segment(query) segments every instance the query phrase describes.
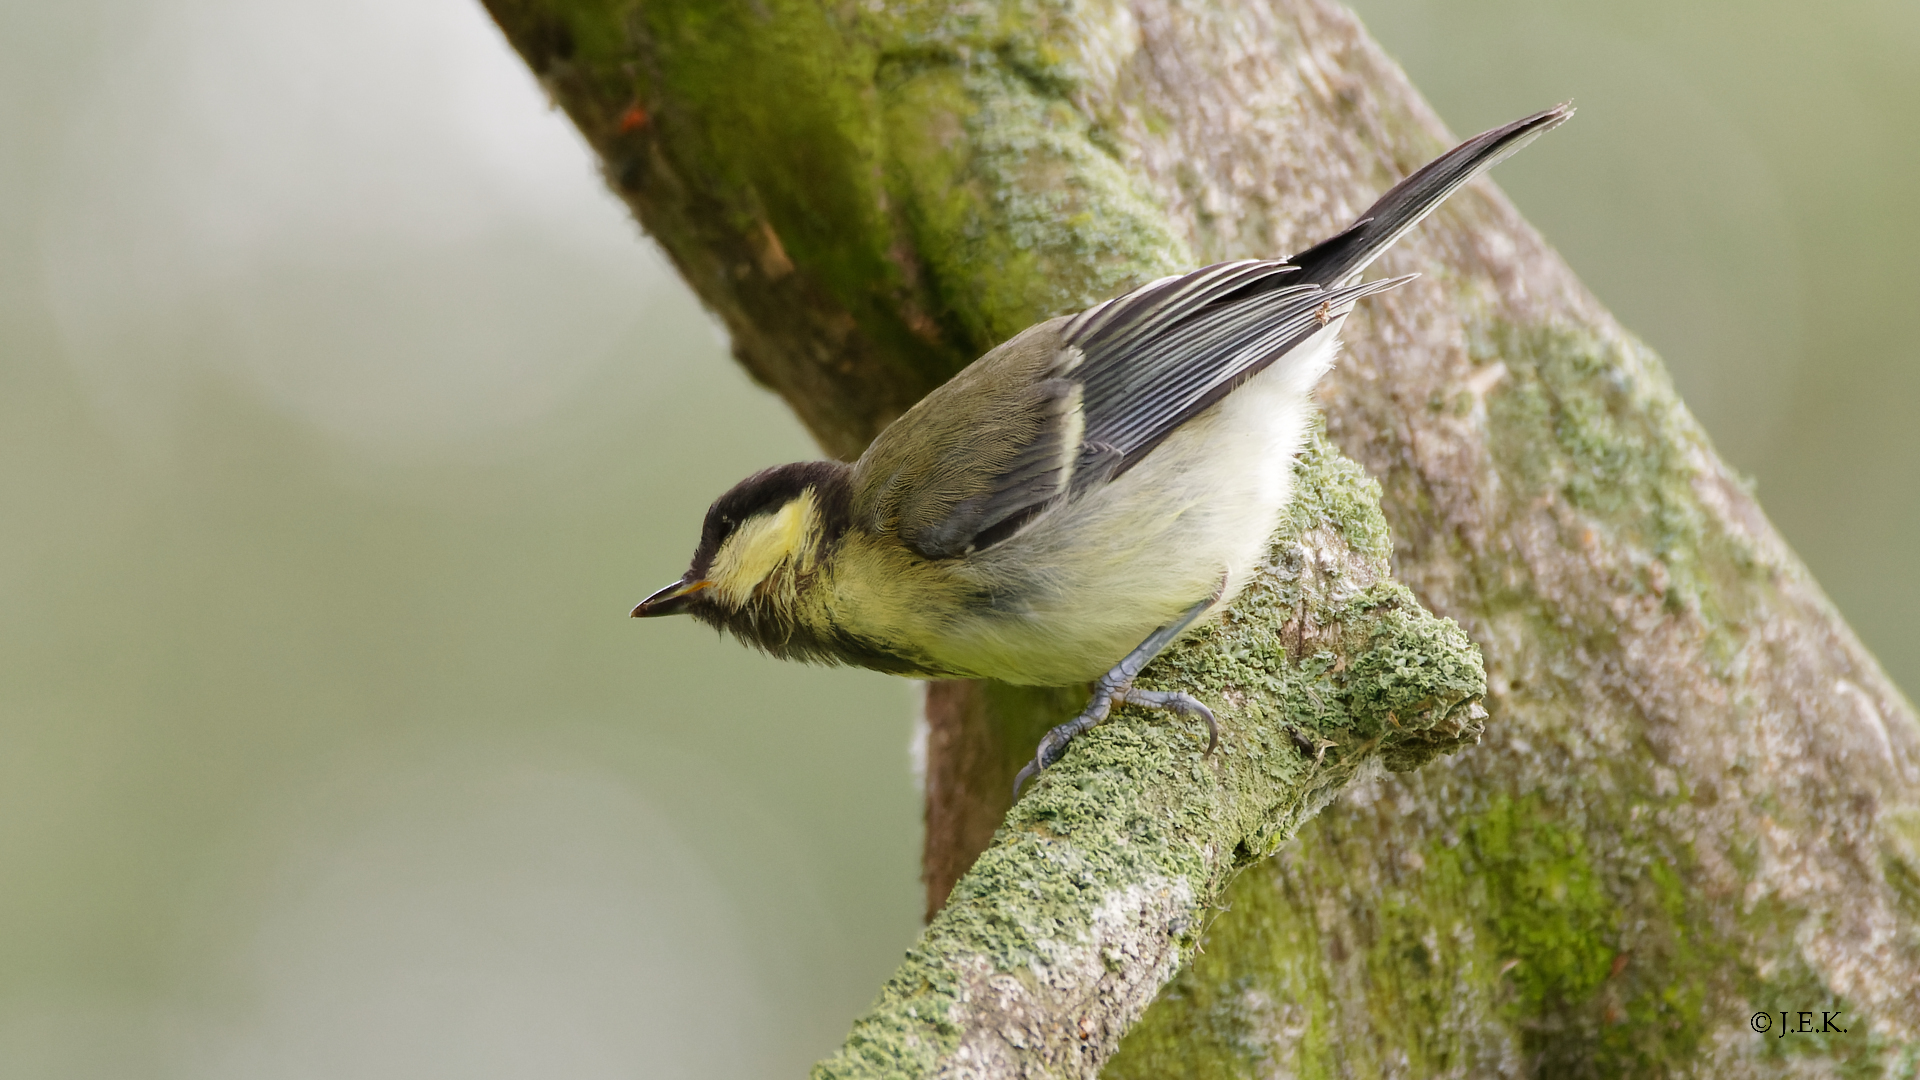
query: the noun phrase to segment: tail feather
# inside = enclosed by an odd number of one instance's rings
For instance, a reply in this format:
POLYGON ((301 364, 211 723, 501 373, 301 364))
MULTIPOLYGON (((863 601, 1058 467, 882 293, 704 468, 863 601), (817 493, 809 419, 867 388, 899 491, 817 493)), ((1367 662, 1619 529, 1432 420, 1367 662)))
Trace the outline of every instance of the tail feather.
POLYGON ((1354 224, 1335 236, 1286 260, 1302 269, 1300 276, 1286 278, 1289 284, 1311 283, 1332 287, 1352 278, 1468 181, 1574 115, 1571 103, 1566 103, 1481 134, 1465 142, 1410 175, 1378 199, 1354 224))

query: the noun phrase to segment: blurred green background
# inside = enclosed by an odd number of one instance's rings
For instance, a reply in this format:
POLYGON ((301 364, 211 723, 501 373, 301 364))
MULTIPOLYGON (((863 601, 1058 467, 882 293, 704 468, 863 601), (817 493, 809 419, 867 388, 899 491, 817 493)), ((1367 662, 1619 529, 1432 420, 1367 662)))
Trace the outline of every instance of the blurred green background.
MULTIPOLYGON (((583 146, 470 0, 0 0, 0 1078, 564 1078, 795 1075, 835 1044, 917 930, 918 805, 909 752, 916 689, 887 677, 776 665, 691 626, 631 623, 626 607, 682 569, 704 503, 751 468, 812 453, 793 419, 731 366, 720 334, 600 185, 583 146)), ((1907 0, 1838 0, 1829 4, 1365 0, 1359 10, 1459 133, 1573 97, 1578 121, 1501 168, 1500 181, 1606 302, 1667 357, 1685 396, 1864 638, 1905 686, 1920 685, 1914 534, 1920 531, 1919 340, 1920 8, 1907 0)))

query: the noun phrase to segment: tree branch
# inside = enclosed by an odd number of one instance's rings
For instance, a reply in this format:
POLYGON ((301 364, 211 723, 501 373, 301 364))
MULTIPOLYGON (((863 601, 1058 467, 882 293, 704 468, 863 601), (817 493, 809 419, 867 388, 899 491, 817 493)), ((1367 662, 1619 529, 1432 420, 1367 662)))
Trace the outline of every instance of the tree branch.
MULTIPOLYGON (((1433 610, 1457 620, 1486 655, 1495 725, 1486 745, 1332 806, 1283 854, 1241 874, 1206 946, 1111 1062, 1108 1076, 1337 1073, 1775 1076, 1808 1069, 1910 1070, 1920 1044, 1920 725, 1678 401, 1656 358, 1617 325, 1489 184, 1463 192, 1384 259, 1383 272, 1428 275, 1354 315, 1347 354, 1322 390, 1330 439, 1381 481, 1396 574, 1433 610), (1860 1034, 1785 1050, 1746 1029, 1752 1011, 1841 1009, 1860 1034)), ((830 452, 848 457, 909 403, 1008 333, 1156 276, 1218 259, 1288 253, 1322 237, 1451 141, 1435 117, 1349 14, 1325 0, 846 0, 488 0, 508 36, 601 154, 611 182, 731 331, 742 364, 789 399, 830 452)), ((1006 805, 1006 779, 1057 701, 995 688, 949 685, 930 697, 929 896, 936 904, 1006 805)), ((1132 721, 1105 729, 1090 754, 1159 725, 1132 721)))
POLYGON ((1194 693, 1214 706, 1223 730, 1220 749, 1208 759, 1197 725, 1148 714, 1120 715, 1077 739, 1072 754, 1042 775, 959 885, 839 1054, 815 1071, 818 1077, 1095 1075, 1161 987, 1189 957, 1224 888, 1239 870, 1273 853, 1342 789, 1386 771, 1405 771, 1480 739, 1484 685, 1477 652, 1455 625, 1424 612, 1387 574, 1390 545, 1374 482, 1317 436, 1298 469, 1299 493, 1265 567, 1224 620, 1184 640, 1151 667, 1144 682, 1194 693))

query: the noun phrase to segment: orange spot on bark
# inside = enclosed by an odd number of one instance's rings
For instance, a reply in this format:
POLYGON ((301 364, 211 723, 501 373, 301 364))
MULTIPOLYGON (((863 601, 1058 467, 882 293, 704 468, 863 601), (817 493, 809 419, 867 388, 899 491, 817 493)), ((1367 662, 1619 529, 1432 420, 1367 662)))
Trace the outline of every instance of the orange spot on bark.
POLYGON ((621 116, 618 123, 618 129, 621 134, 630 134, 643 128, 649 123, 650 118, 648 114, 638 103, 629 106, 621 116))

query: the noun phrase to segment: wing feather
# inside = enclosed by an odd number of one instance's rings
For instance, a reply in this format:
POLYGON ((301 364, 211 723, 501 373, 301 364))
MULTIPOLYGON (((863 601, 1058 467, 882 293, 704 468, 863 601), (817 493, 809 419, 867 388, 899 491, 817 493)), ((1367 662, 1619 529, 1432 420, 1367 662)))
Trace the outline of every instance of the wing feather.
POLYGON ((896 534, 908 548, 928 559, 954 558, 1010 534, 1036 512, 1065 495, 1084 455, 1083 383, 1069 374, 1081 354, 1060 344, 1057 321, 1033 327, 985 356, 931 394, 880 435, 855 466, 853 521, 872 532, 896 534))
POLYGON ((1150 305, 1151 310, 1112 316, 1105 326, 1143 326, 1147 333, 1116 332, 1069 340, 1087 353, 1073 374, 1085 382, 1086 440, 1118 451, 1121 461, 1108 477, 1121 475, 1174 430, 1304 342, 1332 320, 1346 314, 1360 298, 1403 284, 1405 277, 1331 289, 1312 284, 1287 285, 1277 276, 1295 268, 1276 261, 1246 265, 1229 274, 1194 273, 1209 276, 1206 288, 1144 290, 1114 302, 1114 306, 1150 305))

